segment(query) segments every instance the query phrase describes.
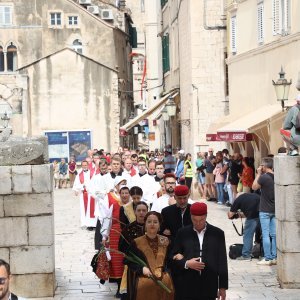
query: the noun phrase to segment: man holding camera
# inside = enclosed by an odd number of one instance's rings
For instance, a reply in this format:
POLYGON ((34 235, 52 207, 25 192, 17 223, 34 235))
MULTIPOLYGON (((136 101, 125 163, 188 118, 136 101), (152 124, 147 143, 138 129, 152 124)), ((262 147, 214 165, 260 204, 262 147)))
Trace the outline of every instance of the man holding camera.
POLYGON ((260 196, 255 193, 240 193, 234 202, 228 213, 228 218, 232 220, 233 219, 241 217, 246 217, 243 237, 243 241, 242 256, 238 257, 237 260, 250 260, 253 246, 253 237, 256 230, 257 225, 259 221, 259 210, 260 196))

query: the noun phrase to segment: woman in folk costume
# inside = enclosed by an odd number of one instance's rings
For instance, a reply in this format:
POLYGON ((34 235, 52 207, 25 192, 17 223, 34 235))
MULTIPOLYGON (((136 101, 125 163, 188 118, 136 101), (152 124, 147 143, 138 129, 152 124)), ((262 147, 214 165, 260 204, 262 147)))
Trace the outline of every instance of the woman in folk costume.
MULTIPOLYGON (((136 220, 131 223, 126 225, 122 231, 122 234, 119 241, 119 250, 124 253, 127 254, 134 239, 143 235, 144 235, 144 226, 145 216, 148 211, 148 207, 147 203, 143 201, 139 201, 134 207, 134 213, 136 220)), ((121 299, 123 300, 130 299, 130 295, 133 293, 134 289, 133 282, 135 282, 135 274, 129 270, 127 266, 125 266, 120 288, 121 299)))
MULTIPOLYGON (((119 289, 122 276, 124 268, 123 259, 123 255, 118 253, 113 250, 118 250, 118 246, 121 230, 119 218, 120 208, 124 204, 121 199, 120 192, 126 183, 126 179, 121 176, 116 176, 114 183, 114 191, 108 193, 102 201, 101 199, 98 203, 97 212, 101 225, 102 242, 103 246, 110 249, 110 254, 111 258, 110 263, 110 269, 109 282, 117 282, 118 286, 116 296, 119 297, 119 289)), ((129 199, 129 192, 128 194, 128 201, 129 199)))
POLYGON ((174 300, 174 290, 172 281, 170 276, 165 269, 167 257, 167 252, 169 244, 169 239, 158 234, 162 220, 161 215, 154 211, 149 211, 145 217, 145 235, 137 238, 133 241, 130 251, 141 258, 147 265, 147 267, 143 267, 130 261, 125 261, 131 271, 135 273, 136 279, 134 283, 134 293, 130 295, 130 300, 151 300, 155 299, 164 300, 174 300), (171 293, 169 293, 151 279, 151 277, 161 281, 167 286, 171 293))
POLYGON ((135 206, 142 200, 143 192, 141 188, 137 186, 133 186, 130 190, 129 192, 131 200, 130 202, 120 208, 120 219, 121 229, 123 230, 127 224, 129 224, 137 220, 136 219, 136 218, 134 210, 135 206))

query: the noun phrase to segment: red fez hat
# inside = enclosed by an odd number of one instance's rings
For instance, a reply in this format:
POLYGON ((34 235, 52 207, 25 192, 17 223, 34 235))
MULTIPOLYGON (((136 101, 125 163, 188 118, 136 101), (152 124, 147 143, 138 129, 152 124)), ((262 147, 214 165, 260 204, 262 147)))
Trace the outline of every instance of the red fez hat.
POLYGON ((175 187, 174 192, 176 196, 185 196, 189 194, 189 190, 188 186, 184 185, 179 185, 175 187))
POLYGON ((190 210, 191 215, 199 216, 206 215, 207 213, 207 205, 205 203, 201 202, 196 202, 191 205, 190 210))
POLYGON ((169 178, 174 178, 176 181, 176 178, 174 174, 172 173, 167 173, 164 175, 164 179, 169 178))

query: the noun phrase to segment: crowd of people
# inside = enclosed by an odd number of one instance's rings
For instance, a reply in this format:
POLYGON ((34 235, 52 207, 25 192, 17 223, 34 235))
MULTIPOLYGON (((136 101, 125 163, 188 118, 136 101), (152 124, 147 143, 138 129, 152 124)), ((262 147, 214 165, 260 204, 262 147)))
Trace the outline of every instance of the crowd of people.
POLYGON ((194 165, 191 154, 185 154, 182 149, 174 156, 169 148, 164 154, 154 151, 153 153, 130 151, 108 155, 103 151, 89 151, 87 158, 81 162, 81 166, 74 181, 73 189, 80 198, 81 226, 90 230, 95 230, 95 250, 105 254, 106 258, 109 262, 109 281, 116 282, 118 286, 116 297, 124 299, 213 299, 219 297, 225 299, 228 286, 227 258, 224 231, 206 222, 207 212, 207 205, 203 202, 194 201, 190 198, 193 178, 198 176, 198 171, 194 170, 194 165), (192 288, 193 284, 204 286, 200 291, 192 288), (179 235, 184 228, 188 231, 179 235), (143 263, 134 259, 138 257, 143 263), (187 235, 193 239, 186 239, 187 235), (186 290, 187 285, 192 287, 186 290))
POLYGON ((271 157, 264 158, 260 167, 255 171, 253 158, 243 157, 238 153, 229 154, 227 149, 213 153, 213 149, 209 148, 207 153, 199 152, 194 162, 190 153, 185 154, 184 150, 179 150, 174 156, 169 148, 165 153, 127 150, 113 154, 106 153, 102 150, 90 150, 86 159, 82 162, 74 181, 73 189, 80 198, 81 226, 90 230, 95 230, 95 250, 104 253, 109 263, 109 280, 118 284, 116 296, 123 299, 216 299, 225 299, 228 286, 227 258, 224 231, 206 222, 207 212, 205 201, 214 201, 218 204, 230 206, 229 219, 238 212, 245 215, 244 247, 239 260, 251 259, 254 233, 261 227, 264 256, 258 263, 262 265, 276 264, 275 204, 274 195, 273 162, 271 157), (190 196, 193 188, 197 188, 200 195, 200 201, 193 201, 190 196), (142 259, 142 264, 131 257, 142 259), (254 191, 261 191, 260 195, 254 191))

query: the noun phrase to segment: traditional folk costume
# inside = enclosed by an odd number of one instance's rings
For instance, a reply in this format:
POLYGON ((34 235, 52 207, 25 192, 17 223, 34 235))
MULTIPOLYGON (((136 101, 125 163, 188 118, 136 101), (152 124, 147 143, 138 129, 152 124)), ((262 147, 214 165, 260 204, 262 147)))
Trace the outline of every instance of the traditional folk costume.
POLYGON ((114 192, 109 192, 103 200, 98 201, 98 214, 99 220, 101 224, 101 234, 105 237, 109 237, 109 248, 111 249, 110 254, 111 258, 110 265, 110 279, 121 279, 123 272, 124 268, 123 261, 123 255, 115 252, 114 250, 118 250, 119 239, 121 232, 121 228, 119 220, 119 214, 122 203, 118 195, 114 192))
POLYGON ((95 210, 95 203, 94 199, 92 199, 88 193, 88 189, 90 184, 92 174, 89 170, 85 171, 81 170, 77 176, 76 177, 74 182, 73 189, 75 191, 80 192, 80 214, 81 226, 94 227, 96 226, 96 220, 94 212, 95 210))
MULTIPOLYGON (((127 225, 126 225, 122 231, 122 234, 119 241, 119 250, 124 253, 127 254, 129 250, 134 239, 143 235, 144 235, 144 224, 140 224, 136 221, 135 221, 131 223, 127 225)), ((135 274, 129 270, 127 265, 125 265, 121 283, 120 290, 120 294, 126 294, 131 295, 134 291, 134 287, 132 283, 135 281, 135 274)))
POLYGON ((120 208, 120 222, 121 228, 122 230, 126 227, 125 226, 137 220, 134 212, 135 205, 133 201, 130 201, 130 202, 126 204, 120 208))
POLYGON ((143 267, 131 262, 127 262, 129 269, 135 273, 136 277, 133 284, 135 288, 134 293, 130 295, 130 300, 151 300, 155 299, 164 300, 174 300, 174 290, 171 278, 169 274, 165 270, 166 261, 169 242, 166 237, 158 235, 154 239, 150 239, 146 234, 140 237, 135 239, 133 243, 132 251, 142 259, 147 265, 151 272, 156 278, 164 283, 172 292, 169 295, 163 288, 158 285, 150 278, 143 275, 143 267))

